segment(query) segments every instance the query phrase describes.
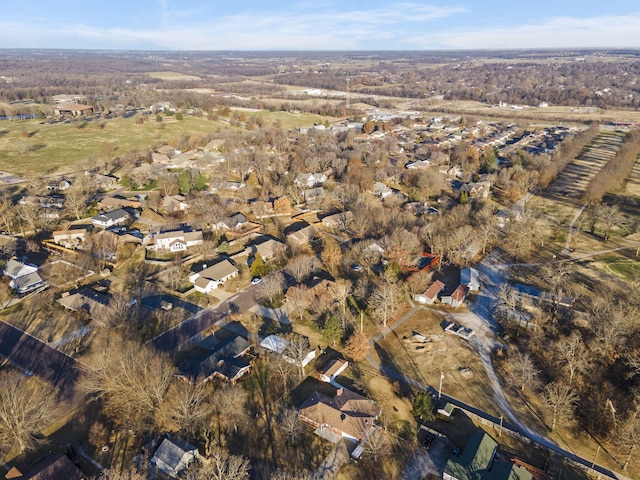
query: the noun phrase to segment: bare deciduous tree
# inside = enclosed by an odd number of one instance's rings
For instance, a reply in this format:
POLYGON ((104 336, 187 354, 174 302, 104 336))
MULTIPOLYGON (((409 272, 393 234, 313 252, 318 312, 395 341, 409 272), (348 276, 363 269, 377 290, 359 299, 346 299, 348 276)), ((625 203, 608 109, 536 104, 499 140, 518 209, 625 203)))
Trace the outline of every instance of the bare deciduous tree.
POLYGON ((287 271, 298 283, 301 282, 317 270, 320 266, 318 259, 312 255, 306 255, 302 254, 295 257, 290 260, 287 265, 287 271))
POLYGON ((296 411, 295 410, 284 408, 280 415, 279 424, 281 431, 289 438, 289 440, 293 443, 301 436, 304 431, 304 427, 301 422, 296 411))
POLYGON ((265 276, 258 286, 257 291, 258 296, 265 301, 271 303, 278 295, 282 294, 285 283, 283 274, 279 272, 265 276))
POLYGON ((296 366, 299 368, 300 380, 304 379, 305 373, 303 363, 311 349, 308 337, 298 334, 291 334, 288 338, 289 344, 284 353, 288 357, 295 362, 296 366))
POLYGON ((232 455, 225 449, 221 447, 214 447, 208 456, 207 463, 203 465, 197 465, 191 468, 187 476, 187 480, 247 480, 249 476, 250 465, 248 460, 240 456, 232 455))
POLYGON ((363 453, 368 457, 376 461, 391 453, 391 443, 387 435, 380 430, 377 429, 369 435, 363 445, 363 453))
POLYGON ((392 317, 398 308, 401 302, 400 290, 396 284, 385 279, 381 284, 377 286, 370 298, 369 303, 373 310, 372 311, 373 316, 382 323, 384 329, 387 327, 387 323, 392 317))
POLYGON ((170 361, 157 352, 114 334, 111 334, 104 339, 104 344, 96 347, 97 353, 84 364, 80 385, 82 390, 103 399, 106 414, 115 422, 129 428, 147 429, 154 421, 157 411, 164 399, 174 378, 174 368, 170 361))
POLYGON ((288 305, 292 312, 298 315, 299 320, 303 320, 304 313, 311 304, 311 299, 308 287, 301 285, 291 286, 287 291, 286 296, 288 305))
POLYGON ((35 378, 11 378, 5 375, 0 378, 0 452, 5 454, 15 448, 21 453, 34 447, 40 443, 39 439, 33 434, 40 433, 52 418, 55 394, 52 389, 35 378))
POLYGON ((572 387, 576 374, 586 371, 589 364, 589 354, 579 333, 575 331, 569 336, 559 341, 556 345, 556 355, 560 364, 568 371, 569 375, 568 385, 572 387))
POLYGON ((516 356, 510 360, 510 368, 514 377, 518 382, 521 390, 524 390, 525 386, 533 387, 538 378, 540 371, 536 367, 530 355, 527 353, 518 352, 516 356))
POLYGON ((572 418, 574 405, 578 398, 569 385, 562 383, 554 382, 545 387, 544 397, 552 417, 551 431, 555 430, 557 422, 565 423, 572 418))
POLYGON ((158 411, 158 421, 164 430, 175 432, 185 435, 188 440, 193 440, 196 434, 209 420, 212 411, 210 403, 211 387, 203 382, 197 385, 184 381, 176 381, 172 385, 158 411))

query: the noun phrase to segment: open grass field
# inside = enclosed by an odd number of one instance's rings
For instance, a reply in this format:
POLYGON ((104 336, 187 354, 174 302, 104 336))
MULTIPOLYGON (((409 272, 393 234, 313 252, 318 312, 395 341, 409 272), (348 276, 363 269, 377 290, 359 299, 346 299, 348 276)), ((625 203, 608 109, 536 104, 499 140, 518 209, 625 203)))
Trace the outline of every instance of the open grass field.
MULTIPOLYGON (((195 134, 203 137, 210 133, 233 128, 226 122, 186 116, 179 121, 172 117, 163 117, 163 122, 156 122, 154 117, 146 118, 143 125, 135 125, 138 114, 128 118, 101 119, 90 121, 77 120, 71 123, 41 124, 39 120, 11 121, 0 122, 0 171, 6 171, 20 175, 39 175, 49 173, 69 173, 76 170, 78 163, 93 155, 99 155, 101 146, 106 143, 114 146, 116 156, 129 152, 142 152, 165 144, 183 136, 195 134)), ((247 118, 255 115, 263 118, 267 127, 276 122, 284 129, 307 126, 334 120, 333 118, 316 115, 279 112, 260 111, 246 114, 247 118)))
POLYGON ((176 72, 170 71, 159 71, 157 72, 148 72, 147 75, 151 77, 163 80, 174 81, 197 81, 202 79, 196 76, 184 74, 176 72))

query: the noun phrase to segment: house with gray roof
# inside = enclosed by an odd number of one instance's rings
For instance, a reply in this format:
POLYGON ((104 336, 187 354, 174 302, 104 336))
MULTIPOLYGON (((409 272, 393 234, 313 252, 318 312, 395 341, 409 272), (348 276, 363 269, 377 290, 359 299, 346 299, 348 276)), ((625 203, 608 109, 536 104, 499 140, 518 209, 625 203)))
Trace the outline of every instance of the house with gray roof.
POLYGON ((191 247, 203 244, 203 235, 202 231, 189 231, 177 230, 158 234, 154 236, 154 243, 148 246, 148 249, 153 250, 167 250, 173 252, 185 251, 191 247))
POLYGON ((120 225, 126 223, 131 217, 128 212, 122 209, 119 209, 109 212, 102 213, 96 216, 92 217, 92 222, 94 226, 98 226, 103 228, 107 228, 116 225, 120 225))
POLYGON ((249 372, 251 366, 249 361, 245 357, 251 348, 251 344, 247 340, 240 336, 236 336, 227 339, 219 343, 204 356, 187 360, 180 366, 181 376, 197 384, 209 381, 217 378, 234 383, 244 375, 249 372))
POLYGON ((178 438, 170 437, 166 437, 162 442, 150 462, 154 466, 159 470, 171 478, 177 478, 180 472, 186 469, 199 455, 198 449, 189 443, 178 438))
POLYGON ((38 273, 38 268, 34 265, 22 263, 14 259, 10 259, 5 266, 4 273, 10 280, 9 286, 15 290, 19 294, 25 294, 45 285, 46 283, 38 273))
POLYGON ((189 276, 189 281, 194 284, 196 291, 207 294, 230 279, 238 275, 239 271, 229 260, 225 259, 208 268, 204 268, 200 271, 194 273, 189 276))

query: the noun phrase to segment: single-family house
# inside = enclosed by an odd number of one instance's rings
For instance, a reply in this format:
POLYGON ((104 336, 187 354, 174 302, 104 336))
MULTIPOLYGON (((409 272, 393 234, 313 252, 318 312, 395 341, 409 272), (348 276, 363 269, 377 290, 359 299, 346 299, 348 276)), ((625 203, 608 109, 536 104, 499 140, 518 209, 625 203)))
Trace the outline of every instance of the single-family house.
POLYGON ((481 182, 471 182, 463 184, 460 188, 460 192, 467 192, 469 197, 473 199, 483 198, 487 198, 490 192, 491 184, 489 181, 483 181, 481 182))
POLYGON ((126 198, 119 196, 115 195, 113 196, 106 196, 101 199, 98 203, 100 207, 106 209, 127 207, 136 208, 141 208, 141 202, 136 198, 126 198))
POLYGON ((212 226, 214 230, 240 230, 249 222, 246 216, 240 212, 228 217, 212 226))
POLYGON ((319 372, 319 376, 322 381, 330 383, 334 382, 337 377, 348 367, 348 361, 339 358, 331 361, 319 372))
POLYGON ((51 455, 38 462, 30 468, 23 466, 15 466, 9 470, 4 478, 8 479, 25 480, 55 480, 59 479, 70 480, 82 480, 88 478, 66 455, 60 453, 51 455))
POLYGON ((294 182, 297 186, 305 188, 312 188, 321 185, 327 181, 327 176, 321 173, 300 173, 295 178, 294 182))
POLYGON ((287 241, 295 245, 299 246, 303 245, 307 243, 315 237, 318 232, 317 228, 312 225, 308 225, 303 228, 287 235, 287 241))
POLYGON ((389 197, 393 192, 393 190, 386 185, 380 182, 375 182, 373 185, 372 189, 372 193, 382 199, 389 197))
POLYGON ((533 475, 524 468, 506 460, 496 460, 496 454, 498 445, 490 436, 483 432, 476 432, 469 439, 462 453, 452 457, 448 460, 443 473, 443 480, 532 480, 533 475))
POLYGON ((167 437, 162 442, 152 458, 150 462, 159 470, 171 478, 177 478, 178 474, 187 468, 199 455, 198 449, 187 442, 177 438, 167 437))
POLYGON ((165 166, 169 164, 170 160, 169 156, 166 154, 153 152, 151 155, 152 157, 152 161, 154 164, 161 165, 165 166))
POLYGON ((221 190, 238 191, 246 186, 244 183, 232 181, 221 181, 219 182, 212 182, 210 186, 210 190, 212 193, 216 193, 221 190))
POLYGON ((470 289, 467 286, 460 284, 454 290, 450 290, 443 293, 440 300, 442 304, 449 305, 456 308, 462 305, 470 289))
POLYGON ((52 233, 54 242, 59 245, 68 246, 75 246, 81 243, 85 240, 86 235, 88 231, 88 226, 83 226, 80 228, 70 228, 66 230, 55 231, 52 233))
POLYGON ((185 251, 189 248, 194 246, 203 244, 203 235, 202 231, 192 231, 186 232, 181 230, 159 233, 154 236, 154 243, 147 248, 157 250, 167 250, 173 252, 185 251))
POLYGON ((442 281, 436 280, 430 285, 424 293, 414 295, 414 299, 416 302, 429 305, 434 303, 440 293, 442 293, 446 286, 442 281))
POLYGON ((431 161, 427 160, 416 160, 416 161, 405 164, 405 168, 410 169, 424 169, 428 168, 431 164, 431 161))
POLYGON ((380 408, 371 400, 348 389, 340 388, 333 398, 317 391, 312 393, 299 408, 299 418, 304 422, 323 432, 325 431, 354 442, 358 442, 367 436, 374 426, 374 422, 381 413, 380 408))
POLYGON ((191 208, 184 195, 168 195, 163 198, 162 202, 162 206, 165 212, 183 212, 191 208))
POLYGON ((115 176, 96 174, 92 174, 91 177, 94 182, 99 189, 103 191, 108 190, 117 186, 118 179, 115 176))
POLYGON ((316 187, 303 190, 302 195, 305 203, 311 203, 316 202, 322 199, 326 196, 326 191, 323 187, 319 186, 320 187, 316 187))
POLYGON ((219 343, 204 356, 187 360, 181 365, 180 369, 183 377, 197 384, 219 378, 234 383, 249 371, 251 366, 249 361, 245 358, 246 354, 250 351, 251 345, 247 340, 240 336, 236 336, 227 339, 219 343))
POLYGON ((269 239, 259 244, 255 245, 254 244, 251 248, 253 255, 260 254, 263 260, 267 260, 271 259, 275 257, 286 249, 286 244, 278 240, 273 239, 269 239))
POLYGON ((34 265, 22 263, 14 259, 10 259, 5 266, 4 273, 10 280, 9 286, 15 290, 18 294, 25 294, 34 290, 46 284, 46 283, 38 273, 38 268, 34 265))
POLYGON ((128 212, 122 209, 118 209, 110 212, 106 212, 93 217, 92 216, 92 221, 93 225, 98 227, 107 228, 116 225, 121 225, 127 222, 131 217, 128 212))
POLYGON ((63 293, 61 298, 56 301, 66 309, 76 312, 83 312, 87 317, 97 321, 104 320, 109 312, 109 297, 102 294, 91 289, 84 287, 73 293, 67 292, 63 293))
POLYGON ((345 211, 324 217, 322 220, 323 225, 327 228, 337 228, 345 231, 347 225, 353 218, 353 213, 349 211, 345 211))
POLYGON ((310 363, 315 358, 316 350, 310 347, 307 338, 306 345, 308 346, 306 354, 301 360, 296 359, 291 356, 292 342, 279 336, 272 334, 265 338, 259 345, 264 349, 280 355, 286 361, 295 365, 304 367, 310 363))
POLYGON ((466 286, 469 290, 470 293, 478 293, 480 290, 480 275, 478 270, 470 267, 461 270, 461 284, 466 286))
POLYGON ((202 148, 206 151, 219 151, 222 146, 224 145, 225 141, 224 139, 213 139, 202 148))
POLYGON ((194 284, 195 289, 201 293, 208 294, 220 285, 224 284, 228 280, 238 275, 239 271, 229 260, 225 259, 210 267, 204 269, 189 276, 189 281, 194 284))

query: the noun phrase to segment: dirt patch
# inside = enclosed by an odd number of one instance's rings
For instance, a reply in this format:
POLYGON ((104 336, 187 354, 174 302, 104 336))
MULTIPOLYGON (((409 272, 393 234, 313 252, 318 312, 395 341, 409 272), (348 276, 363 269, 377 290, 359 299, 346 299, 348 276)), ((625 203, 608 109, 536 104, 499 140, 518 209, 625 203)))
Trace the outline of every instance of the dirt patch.
POLYGON ((419 310, 391 335, 380 341, 378 355, 384 365, 417 380, 430 385, 437 389, 439 386, 440 374, 444 373, 442 391, 469 404, 493 414, 500 414, 492 401, 493 393, 484 367, 481 360, 467 341, 457 336, 445 333, 440 324, 445 318, 445 312, 434 310, 419 310), (423 343, 414 342, 414 331, 430 340, 423 343), (418 349, 413 346, 423 347, 418 349))

